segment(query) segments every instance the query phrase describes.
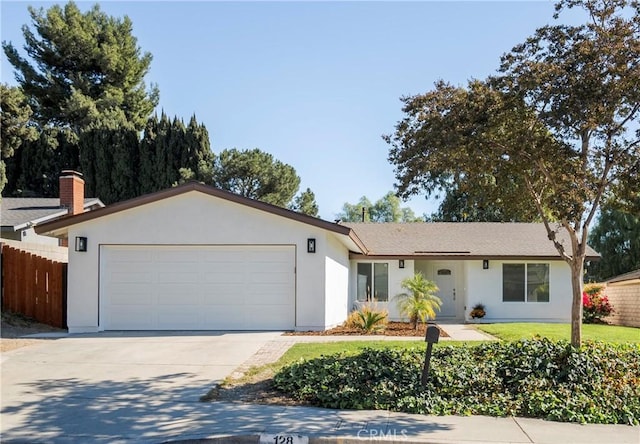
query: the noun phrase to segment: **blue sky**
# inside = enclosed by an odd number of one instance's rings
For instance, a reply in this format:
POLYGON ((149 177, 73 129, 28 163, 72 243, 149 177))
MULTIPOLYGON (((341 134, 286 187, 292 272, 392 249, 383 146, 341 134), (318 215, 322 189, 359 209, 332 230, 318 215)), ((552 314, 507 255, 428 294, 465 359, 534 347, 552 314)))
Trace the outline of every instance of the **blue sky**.
MULTIPOLYGON (((321 217, 332 220, 345 202, 356 202, 364 194, 374 201, 394 188, 394 170, 387 160, 389 147, 380 136, 393 132, 395 123, 402 118, 400 96, 426 93, 439 78, 461 86, 472 78, 483 78, 495 72, 501 55, 533 33, 535 29, 552 22, 553 2, 275 2, 99 2, 109 15, 131 17, 139 46, 154 55, 147 81, 157 83, 160 89, 160 110, 187 119, 193 114, 208 128, 214 153, 226 148, 252 149, 258 148, 293 166, 301 178, 301 189, 308 187, 315 192, 321 217)), ((21 25, 30 23, 26 6, 48 7, 54 3, 1 1, 1 39, 22 47, 21 25)), ((438 203, 418 195, 405 204, 419 214, 435 212, 438 203)), ((1 80, 15 85, 12 68, 2 53, 1 80)), ((96 2, 77 2, 84 10, 96 2)))

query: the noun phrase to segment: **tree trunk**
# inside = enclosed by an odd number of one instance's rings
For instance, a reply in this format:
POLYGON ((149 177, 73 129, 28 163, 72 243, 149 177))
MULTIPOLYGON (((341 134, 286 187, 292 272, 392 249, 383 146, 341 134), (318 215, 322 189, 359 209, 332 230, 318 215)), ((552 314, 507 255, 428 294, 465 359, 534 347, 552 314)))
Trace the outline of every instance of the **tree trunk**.
POLYGON ((583 268, 584 260, 574 257, 570 264, 571 273, 572 293, 571 328, 571 346, 578 348, 581 346, 582 332, 582 303, 583 281, 583 268))

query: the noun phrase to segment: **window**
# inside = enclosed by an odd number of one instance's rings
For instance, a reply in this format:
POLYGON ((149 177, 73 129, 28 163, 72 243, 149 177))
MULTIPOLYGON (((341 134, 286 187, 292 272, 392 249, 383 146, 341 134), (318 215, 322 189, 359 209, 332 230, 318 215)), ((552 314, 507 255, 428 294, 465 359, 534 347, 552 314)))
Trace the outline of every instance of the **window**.
POLYGON ((388 263, 357 263, 357 300, 360 302, 377 301, 388 302, 388 263))
POLYGON ((549 264, 503 264, 503 302, 549 302, 549 264))

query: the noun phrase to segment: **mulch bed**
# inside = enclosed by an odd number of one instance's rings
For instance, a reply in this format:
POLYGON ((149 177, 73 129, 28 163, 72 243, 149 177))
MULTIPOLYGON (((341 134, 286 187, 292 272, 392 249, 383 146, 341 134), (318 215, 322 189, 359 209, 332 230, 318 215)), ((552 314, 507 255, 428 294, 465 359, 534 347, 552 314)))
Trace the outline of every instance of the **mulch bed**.
MULTIPOLYGON (((410 323, 406 322, 389 321, 385 330, 379 332, 367 333, 357 329, 349 328, 342 326, 335 327, 331 329, 322 331, 287 332, 283 335, 294 336, 304 335, 311 336, 349 335, 359 336, 366 335, 392 336, 405 337, 425 337, 426 333, 427 324, 418 323, 418 329, 413 329, 410 323)), ((440 337, 449 337, 442 329, 438 327, 440 331, 440 337)))

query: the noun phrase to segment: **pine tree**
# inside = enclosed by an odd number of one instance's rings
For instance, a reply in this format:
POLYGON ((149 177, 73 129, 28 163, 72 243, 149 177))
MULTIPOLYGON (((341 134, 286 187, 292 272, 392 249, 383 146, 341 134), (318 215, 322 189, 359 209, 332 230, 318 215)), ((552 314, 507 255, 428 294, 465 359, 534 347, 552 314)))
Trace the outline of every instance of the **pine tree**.
POLYGON ((23 31, 26 52, 30 58, 24 58, 10 42, 3 42, 3 48, 8 59, 16 71, 16 78, 29 100, 36 121, 43 125, 68 126, 77 131, 88 126, 96 120, 107 115, 130 122, 134 128, 141 130, 157 103, 159 94, 157 87, 147 88, 144 79, 149 70, 152 57, 150 53, 142 53, 132 32, 132 22, 128 17, 114 18, 102 12, 98 4, 83 14, 74 2, 69 2, 65 6, 55 5, 46 10, 28 7, 32 22, 32 28, 25 25, 23 31))
POLYGON ((298 212, 315 217, 318 217, 319 211, 317 203, 315 199, 315 194, 308 187, 304 192, 300 193, 294 200, 293 204, 291 205, 291 209, 298 212))

